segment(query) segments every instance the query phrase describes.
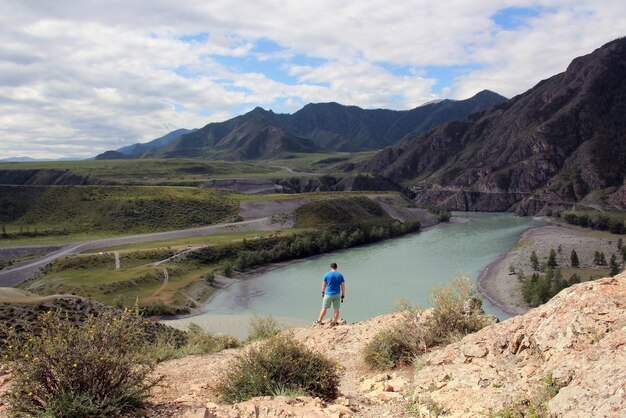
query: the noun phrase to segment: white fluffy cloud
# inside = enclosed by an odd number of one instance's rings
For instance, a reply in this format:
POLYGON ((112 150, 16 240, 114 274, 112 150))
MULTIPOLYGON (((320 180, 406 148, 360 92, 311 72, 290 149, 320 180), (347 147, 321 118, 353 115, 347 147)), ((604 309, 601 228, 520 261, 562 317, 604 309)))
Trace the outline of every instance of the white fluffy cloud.
POLYGON ((292 111, 309 102, 334 101, 366 107, 410 108, 444 95, 464 99, 485 88, 510 96, 523 92, 542 79, 564 70, 571 59, 586 53, 619 36, 626 25, 626 8, 621 0, 515 0, 439 1, 421 0, 398 2, 367 0, 339 2, 331 0, 302 1, 264 0, 237 2, 223 0, 201 1, 82 1, 6 0, 0 6, 0 158, 25 154, 41 158, 68 156, 84 157, 139 141, 146 141, 180 127, 200 127, 212 121, 223 120, 258 105, 278 111, 292 111), (521 22, 502 25, 493 16, 507 7, 531 11, 521 22))

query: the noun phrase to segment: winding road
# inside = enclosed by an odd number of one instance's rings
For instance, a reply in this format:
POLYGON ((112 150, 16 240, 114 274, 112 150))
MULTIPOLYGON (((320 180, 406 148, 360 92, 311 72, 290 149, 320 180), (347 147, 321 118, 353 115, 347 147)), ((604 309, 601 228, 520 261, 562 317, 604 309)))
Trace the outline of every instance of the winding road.
POLYGON ((10 267, 0 271, 0 287, 13 287, 29 279, 45 266, 60 257, 76 254, 90 250, 112 247, 122 245, 199 236, 231 231, 262 230, 269 230, 278 229, 279 225, 272 223, 271 217, 254 219, 181 230, 116 237, 68 244, 42 257, 14 264, 10 267))

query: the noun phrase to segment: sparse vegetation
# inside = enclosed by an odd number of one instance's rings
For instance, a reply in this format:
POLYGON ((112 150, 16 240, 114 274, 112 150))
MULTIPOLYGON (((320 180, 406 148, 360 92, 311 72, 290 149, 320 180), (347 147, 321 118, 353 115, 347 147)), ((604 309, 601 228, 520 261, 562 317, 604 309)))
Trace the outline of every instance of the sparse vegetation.
POLYGON ((257 345, 252 346, 236 358, 231 367, 220 379, 216 386, 223 402, 231 403, 240 402, 258 396, 266 396, 280 394, 306 394, 310 396, 318 396, 327 401, 335 399, 338 395, 339 373, 339 366, 322 355, 308 349, 301 343, 286 334, 279 334, 257 345))
POLYGON ((416 307, 404 306, 401 311, 403 317, 396 327, 383 330, 375 336, 365 349, 363 353, 364 361, 371 367, 377 369, 391 368, 405 364, 410 364, 416 356, 422 354, 432 347, 441 344, 445 344, 460 338, 465 335, 478 331, 489 323, 487 318, 482 311, 480 299, 476 298, 473 282, 467 278, 459 276, 452 283, 434 288, 431 293, 431 298, 433 305, 432 313, 427 316, 416 307))
POLYGON ((155 341, 147 344, 144 349, 149 357, 153 360, 157 362, 193 355, 213 353, 221 351, 225 349, 239 347, 240 343, 235 337, 228 335, 216 335, 204 329, 195 323, 190 323, 188 330, 184 335, 185 339, 181 341, 178 335, 174 333, 162 333, 158 335, 155 341))
POLYGON ((555 397, 564 386, 563 384, 554 380, 552 374, 548 374, 543 381, 543 385, 537 389, 534 395, 526 399, 520 400, 508 406, 494 414, 493 416, 499 418, 516 418, 533 417, 538 418, 551 416, 547 404, 549 400, 555 397))
POLYGON ((142 340, 142 328, 138 323, 140 319, 130 312, 115 313, 111 311, 102 313, 99 317, 90 316, 82 323, 77 324, 70 321, 59 311, 49 311, 38 316, 39 325, 35 330, 29 322, 23 322, 16 326, 1 325, 6 338, 2 341, 3 349, 3 361, 11 363, 13 382, 7 397, 12 413, 16 416, 41 416, 64 417, 91 416, 118 416, 122 413, 137 408, 158 381, 150 375, 154 362, 141 350, 142 340))
POLYGON ((249 331, 247 339, 248 342, 253 342, 265 339, 270 338, 278 334, 281 330, 281 326, 277 320, 271 316, 264 317, 254 314, 250 321, 249 331))

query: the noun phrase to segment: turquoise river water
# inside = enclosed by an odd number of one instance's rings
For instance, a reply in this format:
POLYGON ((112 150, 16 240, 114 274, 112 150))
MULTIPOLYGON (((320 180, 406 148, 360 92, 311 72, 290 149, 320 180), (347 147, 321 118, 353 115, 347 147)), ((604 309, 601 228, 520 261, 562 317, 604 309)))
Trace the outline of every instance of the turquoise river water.
MULTIPOLYGON (((394 310, 399 300, 404 299, 423 307, 429 307, 428 293, 432 287, 450 281, 459 273, 476 280, 482 270, 510 249, 522 232, 541 223, 527 217, 517 217, 510 214, 454 213, 460 221, 441 225, 425 231, 378 243, 327 254, 281 266, 251 278, 238 281, 217 293, 206 305, 206 313, 188 319, 166 322, 181 326, 189 322, 206 323, 230 323, 249 318, 250 314, 296 319, 292 323, 312 322, 319 312, 321 301, 320 289, 323 275, 332 261, 337 263, 346 280, 346 298, 341 310, 341 317, 351 322, 367 319, 394 310)), ((503 319, 509 317, 505 313, 485 302, 485 310, 503 319)), ((217 331, 221 327, 209 326, 217 331)))

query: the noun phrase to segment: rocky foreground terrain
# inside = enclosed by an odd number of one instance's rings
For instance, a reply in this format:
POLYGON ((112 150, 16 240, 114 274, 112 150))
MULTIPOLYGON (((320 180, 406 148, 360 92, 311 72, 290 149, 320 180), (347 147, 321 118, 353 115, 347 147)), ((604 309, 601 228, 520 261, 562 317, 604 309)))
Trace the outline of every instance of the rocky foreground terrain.
POLYGON ((550 415, 570 417, 619 417, 626 411, 626 272, 619 276, 580 284, 565 290, 546 304, 523 315, 486 328, 457 342, 432 352, 417 360, 416 367, 382 373, 369 370, 361 361, 361 350, 379 330, 400 320, 400 314, 389 314, 358 323, 334 327, 312 326, 291 331, 296 339, 338 361, 344 368, 340 388, 342 396, 330 404, 314 398, 263 397, 230 406, 219 405, 212 385, 241 348, 212 355, 188 357, 163 363, 156 370, 164 378, 165 386, 153 394, 150 412, 155 416, 218 417, 318 417, 451 416, 455 417, 490 416, 524 407, 546 408, 550 415))

